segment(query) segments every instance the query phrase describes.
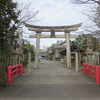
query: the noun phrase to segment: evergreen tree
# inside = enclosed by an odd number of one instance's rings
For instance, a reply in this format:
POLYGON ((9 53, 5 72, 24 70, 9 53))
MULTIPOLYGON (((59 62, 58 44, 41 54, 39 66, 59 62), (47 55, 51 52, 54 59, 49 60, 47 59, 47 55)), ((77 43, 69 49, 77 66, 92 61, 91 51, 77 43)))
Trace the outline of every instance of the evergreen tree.
POLYGON ((2 60, 4 56, 10 56, 11 53, 11 49, 13 46, 14 41, 16 37, 14 33, 17 28, 16 26, 19 22, 17 18, 18 18, 18 13, 15 12, 15 11, 17 4, 12 2, 12 0, 0 0, 0 87, 4 86, 7 82, 5 81, 7 81, 6 72, 6 66, 4 66, 2 60))
POLYGON ((28 49, 31 54, 31 60, 34 61, 35 59, 34 49, 34 45, 29 44, 31 43, 26 43, 25 45, 28 49))
POLYGON ((16 26, 19 22, 17 18, 18 18, 18 13, 15 12, 15 11, 17 4, 18 3, 13 3, 12 0, 0 0, 0 56, 1 54, 6 55, 10 54, 11 49, 13 46, 14 40, 16 37, 16 35, 14 33, 17 28, 16 26))
POLYGON ((92 44, 94 44, 93 49, 93 51, 99 51, 99 42, 97 38, 95 36, 94 38, 92 34, 90 37, 90 34, 81 34, 83 35, 78 35, 78 36, 75 40, 75 44, 83 48, 85 49, 83 50, 86 50, 86 46, 89 39, 91 39, 92 44))

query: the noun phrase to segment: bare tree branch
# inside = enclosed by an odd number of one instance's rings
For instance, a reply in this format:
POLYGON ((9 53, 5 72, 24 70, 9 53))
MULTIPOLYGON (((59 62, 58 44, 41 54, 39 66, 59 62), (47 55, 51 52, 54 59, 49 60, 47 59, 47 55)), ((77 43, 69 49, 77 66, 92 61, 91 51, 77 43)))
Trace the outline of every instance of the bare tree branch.
POLYGON ((17 8, 15 10, 18 15, 19 24, 16 26, 18 27, 22 25, 27 22, 27 23, 31 23, 29 22, 34 23, 38 21, 41 21, 43 19, 41 18, 42 19, 37 19, 37 15, 39 12, 40 11, 35 11, 35 10, 31 8, 31 4, 33 3, 29 3, 25 5, 25 4, 17 2, 17 8))
POLYGON ((71 0, 72 3, 77 4, 94 4, 95 3, 100 5, 100 0, 71 0))

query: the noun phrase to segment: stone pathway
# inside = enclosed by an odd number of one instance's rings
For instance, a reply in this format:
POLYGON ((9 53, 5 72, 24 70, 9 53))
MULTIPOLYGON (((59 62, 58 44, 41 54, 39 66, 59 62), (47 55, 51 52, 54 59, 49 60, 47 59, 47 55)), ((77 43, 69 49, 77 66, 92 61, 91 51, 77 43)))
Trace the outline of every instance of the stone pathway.
POLYGON ((1 90, 0 91, 0 100, 100 100, 100 86, 96 84, 95 83, 89 76, 85 75, 84 75, 80 72, 75 72, 75 70, 73 69, 69 69, 63 67, 65 67, 64 65, 59 63, 60 62, 55 62, 51 61, 41 60, 40 64, 39 62, 39 67, 38 69, 34 69, 32 68, 30 73, 25 73, 16 77, 11 84, 7 84, 7 86, 1 90))

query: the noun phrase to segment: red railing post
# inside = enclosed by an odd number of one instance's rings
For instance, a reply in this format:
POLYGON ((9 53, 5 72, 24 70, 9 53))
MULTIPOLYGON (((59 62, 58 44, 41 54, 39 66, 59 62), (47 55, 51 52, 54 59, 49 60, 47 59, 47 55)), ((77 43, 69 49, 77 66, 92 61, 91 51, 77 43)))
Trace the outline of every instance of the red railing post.
POLYGON ((23 64, 20 64, 21 68, 20 66, 20 74, 24 73, 23 72, 23 64))
POLYGON ((22 74, 23 72, 23 64, 18 64, 20 65, 8 66, 7 69, 7 83, 11 83, 12 79, 15 75, 22 74), (14 70, 13 71, 13 69, 14 69, 14 70))
POLYGON ((85 65, 87 64, 83 63, 83 73, 86 74, 86 66, 85 65))
POLYGON ((95 76, 95 80, 97 84, 100 84, 100 80, 99 71, 99 66, 95 66, 95 73, 96 71, 95 76))
POLYGON ((93 77, 94 78, 96 83, 99 84, 100 84, 100 66, 94 66, 89 64, 83 63, 83 73, 86 74, 87 74, 93 77))
POLYGON ((91 75, 91 65, 89 63, 88 70, 88 74, 91 75))
POLYGON ((7 83, 11 83, 12 79, 11 74, 11 66, 8 66, 7 71, 7 83))
POLYGON ((99 85, 100 83, 100 66, 98 66, 99 72, 99 85))

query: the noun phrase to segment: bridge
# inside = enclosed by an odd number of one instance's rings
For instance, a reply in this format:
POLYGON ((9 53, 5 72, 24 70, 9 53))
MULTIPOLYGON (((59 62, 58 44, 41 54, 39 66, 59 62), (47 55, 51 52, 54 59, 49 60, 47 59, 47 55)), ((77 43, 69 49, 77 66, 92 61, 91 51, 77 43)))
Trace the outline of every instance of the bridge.
POLYGON ((80 72, 76 72, 75 69, 69 69, 64 67, 66 67, 65 65, 60 63, 56 61, 49 61, 42 59, 39 63, 39 69, 34 69, 33 66, 34 64, 32 63, 31 73, 27 72, 26 72, 21 75, 20 75, 13 79, 12 83, 8 84, 4 88, 0 90, 0 100, 99 100, 100 98, 100 86, 96 84, 94 80, 88 76, 83 74, 82 73, 80 69, 80 72))

